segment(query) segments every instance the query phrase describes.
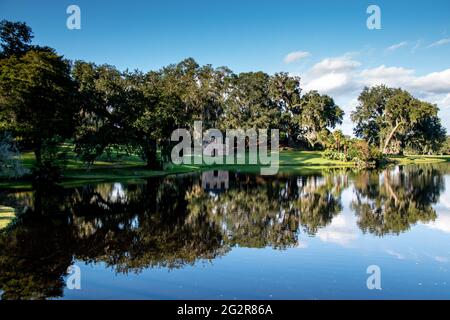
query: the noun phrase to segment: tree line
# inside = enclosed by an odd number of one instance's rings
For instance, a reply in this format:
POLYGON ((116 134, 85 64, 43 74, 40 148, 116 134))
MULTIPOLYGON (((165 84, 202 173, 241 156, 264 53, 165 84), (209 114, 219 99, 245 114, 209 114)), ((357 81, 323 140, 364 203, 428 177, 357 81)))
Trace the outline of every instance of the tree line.
POLYGON ((374 148, 381 154, 400 153, 408 147, 420 153, 436 152, 445 139, 445 132, 437 115, 437 106, 417 99, 404 90, 380 86, 364 89, 359 98, 359 105, 351 116, 356 125, 355 134, 358 139, 345 138, 340 131, 331 132, 343 121, 344 112, 330 96, 321 94, 316 91, 302 92, 300 78, 283 72, 270 75, 263 72, 245 72, 237 74, 226 67, 215 68, 210 65, 199 65, 192 57, 154 71, 120 71, 115 66, 81 61, 68 61, 52 48, 32 45, 33 34, 31 28, 24 23, 3 20, 0 24, 1 51, 0 56, 0 131, 8 134, 12 141, 3 138, 3 144, 13 143, 24 149, 33 151, 36 158, 36 173, 45 175, 55 170, 54 162, 60 155, 60 145, 70 140, 78 157, 88 164, 93 163, 102 153, 117 149, 139 154, 150 169, 157 169, 168 160, 172 146, 170 139, 172 131, 179 128, 192 128, 194 121, 201 120, 206 128, 257 128, 280 129, 280 145, 305 149, 328 149, 330 157, 365 157, 360 155, 351 155, 351 151, 367 150, 369 159, 374 148))

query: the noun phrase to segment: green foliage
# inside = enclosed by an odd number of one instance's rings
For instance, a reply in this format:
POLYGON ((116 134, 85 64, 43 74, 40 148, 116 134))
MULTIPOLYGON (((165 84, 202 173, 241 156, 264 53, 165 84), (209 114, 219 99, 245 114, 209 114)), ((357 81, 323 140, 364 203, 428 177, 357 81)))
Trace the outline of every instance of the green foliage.
POLYGON ((59 136, 55 136, 55 137, 44 140, 41 146, 41 156, 40 163, 32 168, 32 173, 35 183, 49 183, 60 182, 62 178, 62 171, 66 164, 67 160, 67 153, 66 149, 61 147, 65 139, 64 139, 59 136))
POLYGON ((377 146, 384 154, 389 154, 402 153, 407 146, 416 150, 420 153, 431 153, 437 151, 445 138, 445 130, 442 126, 438 114, 439 110, 436 105, 421 101, 415 98, 409 93, 400 89, 394 89, 383 86, 377 86, 370 88, 365 88, 358 98, 359 104, 351 116, 356 125, 354 132, 356 136, 369 142, 369 144, 377 146))
POLYGON ((314 147, 318 144, 324 146, 329 133, 329 129, 333 129, 337 125, 342 123, 344 112, 339 106, 337 106, 332 98, 326 95, 321 95, 316 91, 311 91, 301 97, 300 103, 294 108, 294 115, 292 120, 300 129, 299 137, 306 139, 311 146, 314 147))
POLYGON ((144 98, 139 86, 140 73, 124 73, 109 65, 96 66, 95 64, 78 61, 74 65, 72 73, 78 87, 78 93, 80 97, 80 121, 75 133, 76 151, 86 163, 91 164, 104 152, 112 148, 119 148, 123 146, 126 151, 134 151, 139 144, 138 133, 133 126, 134 123, 142 113, 145 105, 144 98))
POLYGON ((0 128, 12 133, 22 145, 31 149, 35 152, 38 167, 42 166, 46 150, 50 150, 50 144, 55 143, 71 136, 76 125, 76 116, 77 108, 76 104, 75 85, 70 76, 70 64, 54 52, 43 50, 39 51, 31 50, 20 56, 13 56, 0 60, 0 128))
POLYGON ((24 53, 29 50, 31 46, 29 45, 33 37, 32 29, 23 22, 11 22, 3 19, 0 23, 0 35, 1 47, 0 58, 8 57, 14 55, 19 55, 24 53))
POLYGON ((440 119, 436 116, 430 116, 420 120, 415 126, 414 130, 409 137, 406 148, 410 150, 410 153, 419 154, 426 154, 430 155, 439 153, 442 149, 446 142, 446 131, 441 124, 440 119))
POLYGON ((450 136, 446 136, 446 138, 444 142, 443 142, 439 151, 440 154, 446 155, 450 155, 450 136))
POLYGON ((374 146, 369 145, 366 141, 360 140, 356 140, 351 144, 350 153, 353 160, 359 168, 374 168, 378 167, 385 162, 384 156, 380 150, 374 146))
POLYGON ((194 120, 203 120, 208 125, 215 125, 224 106, 224 93, 227 87, 229 71, 225 68, 212 69, 209 65, 201 67, 192 59, 187 59, 176 65, 171 65, 158 71, 151 71, 146 74, 139 72, 121 72, 111 66, 99 66, 79 61, 74 64, 73 75, 79 85, 79 92, 82 97, 82 122, 77 131, 76 139, 77 145, 76 151, 86 162, 91 163, 113 144, 116 148, 125 145, 127 150, 140 153, 147 162, 147 167, 158 168, 157 147, 161 150, 162 160, 167 161, 171 147, 170 137, 173 130, 180 128, 190 128, 194 120))
POLYGON ((350 155, 345 153, 326 149, 323 153, 323 157, 327 159, 332 160, 347 162, 352 161, 353 159, 350 155))
POLYGON ((384 156, 377 147, 369 145, 369 143, 363 140, 348 137, 344 136, 340 130, 337 130, 329 135, 326 146, 327 147, 323 154, 324 159, 336 160, 346 162, 354 162, 358 168, 374 168, 379 166, 385 162, 384 156))
POLYGON ((281 111, 280 126, 280 142, 291 147, 298 145, 299 140, 295 137, 299 134, 300 130, 299 126, 293 120, 294 115, 298 112, 298 108, 301 98, 300 77, 292 76, 284 72, 280 73, 277 73, 270 77, 269 88, 269 93, 272 100, 276 105, 277 109, 281 111))
POLYGON ((241 128, 245 129, 252 128, 265 128, 270 129, 275 128, 279 128, 280 124, 281 111, 279 107, 271 97, 269 92, 270 76, 262 72, 251 72, 249 73, 242 73, 234 77, 230 94, 226 101, 226 108, 223 117, 220 121, 220 128, 241 128))

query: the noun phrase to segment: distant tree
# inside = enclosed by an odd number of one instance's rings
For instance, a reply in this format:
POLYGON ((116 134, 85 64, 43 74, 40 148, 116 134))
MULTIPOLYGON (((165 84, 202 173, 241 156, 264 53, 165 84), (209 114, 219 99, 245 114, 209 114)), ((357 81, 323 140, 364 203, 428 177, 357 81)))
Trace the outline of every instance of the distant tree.
POLYGON ((400 89, 394 89, 383 86, 377 86, 370 88, 365 88, 358 98, 359 104, 356 110, 352 114, 352 119, 356 124, 355 132, 356 136, 364 139, 370 143, 378 146, 383 153, 396 153, 401 152, 407 144, 416 145, 427 141, 425 150, 436 150, 445 137, 445 130, 443 129, 437 116, 439 110, 436 105, 421 101, 415 98, 409 93, 400 89), (434 136, 434 143, 428 142, 434 136))
POLYGON ((235 77, 232 83, 232 88, 226 101, 226 108, 221 119, 221 125, 222 129, 229 128, 240 128, 244 129, 253 128, 279 128, 281 112, 280 107, 271 97, 269 90, 270 76, 262 72, 251 72, 249 73, 242 73, 235 77))
POLYGON ((414 127, 411 133, 407 138, 407 146, 411 148, 415 152, 421 154, 433 154, 439 152, 446 141, 446 129, 442 126, 440 118, 436 116, 429 116, 417 122, 414 127))
POLYGON ((26 23, 22 22, 13 22, 5 20, 0 21, 0 35, 1 47, 0 58, 4 57, 8 57, 12 55, 18 55, 24 53, 31 48, 30 43, 33 38, 33 34, 31 29, 26 23))
POLYGON ((314 147, 319 143, 324 145, 326 136, 329 134, 329 129, 333 129, 337 125, 342 123, 344 112, 339 106, 337 106, 332 98, 326 95, 321 95, 316 91, 311 91, 302 96, 300 102, 296 108, 293 120, 301 129, 301 136, 306 139, 311 146, 314 147))
POLYGON ((394 94, 392 89, 383 85, 381 86, 377 86, 370 88, 366 87, 361 93, 358 98, 359 104, 354 112, 352 112, 351 117, 352 121, 355 122, 356 126, 354 130, 355 135, 367 141, 368 143, 380 146, 382 142, 380 135, 381 128, 383 125, 383 116, 387 101, 394 94))
POLYGON ((75 103, 75 84, 70 75, 70 66, 68 62, 53 52, 44 50, 40 51, 31 50, 20 56, 13 55, 0 61, 0 128, 11 133, 23 144, 31 148, 36 156, 36 164, 38 168, 43 167, 44 163, 50 163, 52 158, 50 150, 65 138, 71 137, 75 127, 77 110, 75 103))
POLYGON ((143 154, 144 158, 147 162, 147 167, 158 168, 164 163, 168 161, 173 142, 170 141, 171 133, 176 129, 183 128, 192 129, 194 120, 202 120, 205 128, 211 128, 216 127, 225 107, 225 100, 230 89, 232 74, 230 70, 224 67, 214 69, 210 65, 199 66, 194 59, 188 58, 177 64, 167 66, 158 71, 152 71, 143 76, 141 89, 144 95, 145 101, 139 117, 135 121, 134 127, 141 137, 143 154), (156 156, 158 148, 161 152, 161 162, 157 161, 156 156))
MULTIPOLYGON (((170 76, 167 75, 166 71, 163 70, 159 72, 151 72, 145 75, 143 90, 144 96, 147 102, 140 117, 136 119, 135 128, 141 133, 143 146, 143 156, 147 163, 147 168, 160 168, 168 159, 170 152, 169 148, 171 144, 170 140, 172 131, 179 128, 188 128, 188 120, 193 115, 188 112, 189 108, 183 100, 186 96, 181 97, 171 86, 170 76), (161 150, 161 160, 158 162, 157 155, 158 145, 161 150)), ((177 86, 176 82, 171 85, 177 86)))
POLYGON ((142 73, 121 72, 112 66, 106 65, 96 66, 95 64, 78 61, 74 65, 72 73, 78 85, 80 109, 80 122, 76 134, 76 151, 86 163, 91 163, 106 150, 110 148, 124 148, 128 151, 134 150, 141 143, 134 126, 135 121, 141 114, 145 105, 144 97, 141 89, 142 73))
POLYGON ((336 151, 341 152, 342 148, 345 148, 346 140, 347 140, 345 136, 341 130, 335 130, 332 134, 333 139, 332 139, 334 142, 334 147, 336 151))
POLYGON ((442 144, 440 148, 439 153, 446 155, 450 155, 450 136, 446 136, 446 138, 444 142, 442 144))
POLYGON ((206 65, 199 68, 197 72, 197 86, 196 90, 197 100, 200 107, 200 117, 196 116, 197 119, 202 120, 206 128, 217 128, 219 120, 223 114, 228 93, 231 91, 231 86, 234 75, 231 70, 226 67, 220 67, 215 69, 210 65, 206 65))
POLYGON ((283 73, 277 73, 270 77, 269 88, 270 96, 277 106, 277 110, 281 110, 281 126, 280 131, 287 136, 288 145, 294 146, 296 139, 296 133, 299 134, 299 127, 293 120, 294 116, 298 114, 299 108, 298 109, 301 99, 300 77, 291 76, 287 73, 281 72, 283 73))

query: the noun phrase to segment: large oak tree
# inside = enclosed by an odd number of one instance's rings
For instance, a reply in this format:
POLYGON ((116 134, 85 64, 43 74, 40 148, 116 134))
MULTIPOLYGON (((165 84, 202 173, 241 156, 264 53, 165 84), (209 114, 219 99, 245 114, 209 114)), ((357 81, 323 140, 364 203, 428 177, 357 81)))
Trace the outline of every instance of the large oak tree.
POLYGON ((369 142, 370 144, 377 145, 382 153, 398 153, 403 151, 405 147, 409 146, 414 148, 420 152, 425 152, 436 151, 439 147, 440 143, 445 140, 445 130, 442 126, 438 117, 438 107, 433 104, 419 100, 406 91, 399 89, 395 89, 384 86, 376 86, 371 88, 365 87, 359 97, 359 104, 351 116, 352 120, 356 123, 355 131, 355 135, 369 142))
POLYGON ((33 49, 19 56, 13 55, 0 61, 0 128, 4 131, 12 132, 17 139, 32 149, 36 156, 37 167, 42 167, 46 161, 51 161, 51 150, 62 139, 71 137, 76 124, 77 108, 75 103, 76 91, 75 84, 70 75, 70 63, 50 49, 33 49))

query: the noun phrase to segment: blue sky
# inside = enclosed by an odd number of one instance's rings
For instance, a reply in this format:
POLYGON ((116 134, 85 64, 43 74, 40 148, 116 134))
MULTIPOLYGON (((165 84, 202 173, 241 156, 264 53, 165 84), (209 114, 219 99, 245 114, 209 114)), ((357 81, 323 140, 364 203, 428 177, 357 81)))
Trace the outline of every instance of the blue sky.
POLYGON ((191 1, 92 1, 46 1, 0 0, 0 19, 26 21, 35 31, 35 43, 49 45, 69 59, 79 59, 116 65, 120 69, 139 69, 147 71, 193 56, 200 64, 210 63, 216 66, 226 65, 236 72, 263 70, 269 73, 285 71, 301 76, 305 90, 317 89, 334 97, 347 113, 343 128, 346 133, 352 132, 348 116, 356 104, 356 97, 363 86, 381 83, 404 87, 419 97, 438 104, 446 127, 450 129, 450 0, 418 1, 367 1, 357 0, 335 1, 267 1, 263 0, 191 1), (382 30, 370 30, 366 27, 367 7, 373 3, 381 8, 382 30), (66 29, 67 7, 72 4, 78 5, 81 10, 81 30, 66 29), (286 57, 289 53, 302 58, 287 63, 286 57))

